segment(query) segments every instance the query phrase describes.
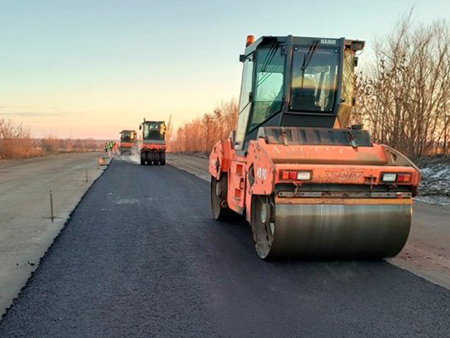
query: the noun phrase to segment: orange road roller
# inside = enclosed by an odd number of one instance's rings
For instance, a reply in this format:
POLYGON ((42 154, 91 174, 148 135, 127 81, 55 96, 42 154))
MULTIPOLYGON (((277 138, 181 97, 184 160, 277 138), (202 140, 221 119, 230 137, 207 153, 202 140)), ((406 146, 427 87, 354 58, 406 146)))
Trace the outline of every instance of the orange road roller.
POLYGON ((211 175, 211 204, 213 217, 217 220, 225 219, 231 213, 243 214, 251 226, 257 254, 263 259, 282 258, 377 259, 394 256, 401 251, 408 237, 411 224, 413 197, 417 194, 420 177, 419 169, 406 156, 388 146, 371 143, 369 132, 360 125, 350 125, 350 117, 355 101, 355 79, 354 70, 357 65, 358 52, 364 48, 364 42, 342 38, 279 37, 265 36, 257 40, 249 35, 244 55, 240 56, 243 68, 237 127, 226 141, 217 142, 209 157, 209 171, 211 175))
POLYGON ((166 126, 164 121, 147 121, 144 119, 143 123, 139 127, 140 130, 142 130, 142 140, 140 144, 140 161, 141 165, 153 165, 161 164, 159 165, 165 165, 166 157, 166 145, 165 140, 166 126))
POLYGON ((136 145, 137 138, 137 134, 135 130, 123 130, 120 132, 120 136, 119 151, 121 155, 131 155, 136 145))

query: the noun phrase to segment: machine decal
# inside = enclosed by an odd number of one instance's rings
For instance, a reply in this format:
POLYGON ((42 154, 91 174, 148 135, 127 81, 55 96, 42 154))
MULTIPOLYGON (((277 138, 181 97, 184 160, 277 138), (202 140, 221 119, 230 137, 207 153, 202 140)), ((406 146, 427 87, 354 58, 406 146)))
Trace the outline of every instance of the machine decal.
POLYGON ((320 177, 321 180, 327 181, 331 180, 342 181, 355 181, 359 179, 363 174, 363 172, 361 171, 325 171, 320 177))
POLYGON ((336 45, 336 40, 332 39, 321 39, 320 42, 322 44, 332 45, 336 45))
POLYGON ((262 168, 258 167, 257 169, 257 173, 256 174, 257 178, 264 180, 268 179, 267 178, 267 170, 266 168, 262 168))

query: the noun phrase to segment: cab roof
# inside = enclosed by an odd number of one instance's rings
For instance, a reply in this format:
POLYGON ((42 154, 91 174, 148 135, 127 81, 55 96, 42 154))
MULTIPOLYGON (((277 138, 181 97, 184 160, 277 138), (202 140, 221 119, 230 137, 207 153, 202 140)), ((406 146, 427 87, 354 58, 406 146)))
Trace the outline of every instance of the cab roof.
POLYGON ((310 44, 314 41, 319 41, 319 44, 323 45, 334 46, 339 46, 343 42, 347 46, 356 50, 362 50, 365 44, 365 41, 355 40, 348 40, 343 37, 339 38, 308 37, 304 37, 288 35, 289 36, 263 36, 259 38, 245 49, 245 55, 249 54, 256 50, 260 45, 264 45, 268 43, 278 42, 279 43, 286 43, 290 42, 294 45, 306 45, 310 44))

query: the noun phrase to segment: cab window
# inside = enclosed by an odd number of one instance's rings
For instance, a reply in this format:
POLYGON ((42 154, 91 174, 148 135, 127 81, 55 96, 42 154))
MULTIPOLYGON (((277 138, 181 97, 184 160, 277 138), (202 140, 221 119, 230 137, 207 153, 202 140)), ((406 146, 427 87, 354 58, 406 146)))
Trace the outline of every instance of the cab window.
POLYGON ((248 130, 250 132, 256 128, 272 116, 280 112, 283 100, 284 88, 285 57, 282 53, 282 48, 277 44, 261 48, 257 51, 256 58, 256 69, 253 108, 250 124, 248 130))
POLYGON ((238 123, 236 132, 235 147, 237 149, 242 149, 244 144, 245 134, 247 128, 247 124, 251 105, 250 100, 252 90, 253 70, 253 53, 252 55, 247 56, 244 62, 243 69, 241 90, 239 104, 239 110, 238 123))
POLYGON ((293 59, 292 82, 290 109, 296 111, 321 112, 329 112, 333 110, 336 97, 336 87, 339 57, 338 50, 335 48, 324 47, 316 45, 316 48, 306 47, 296 47, 294 52, 293 59))

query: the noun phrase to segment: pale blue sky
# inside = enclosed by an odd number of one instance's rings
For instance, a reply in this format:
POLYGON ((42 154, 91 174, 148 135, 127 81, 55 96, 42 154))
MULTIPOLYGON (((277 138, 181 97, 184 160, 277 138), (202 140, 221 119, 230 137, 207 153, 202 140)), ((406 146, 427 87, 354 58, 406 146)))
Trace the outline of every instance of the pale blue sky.
POLYGON ((23 121, 32 128, 34 136, 56 135, 62 137, 78 137, 115 138, 119 130, 137 127, 142 118, 167 120, 171 113, 176 125, 209 111, 222 101, 238 97, 241 67, 237 57, 243 51, 246 35, 289 35, 331 37, 343 37, 366 40, 369 49, 375 37, 383 36, 392 29, 398 19, 415 4, 414 19, 419 22, 450 18, 450 1, 439 0, 317 1, 265 1, 145 0, 0 0, 0 116, 23 121))

